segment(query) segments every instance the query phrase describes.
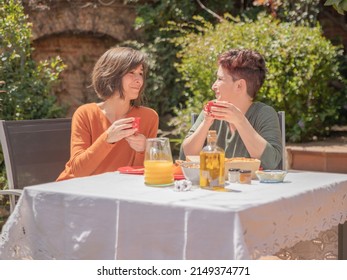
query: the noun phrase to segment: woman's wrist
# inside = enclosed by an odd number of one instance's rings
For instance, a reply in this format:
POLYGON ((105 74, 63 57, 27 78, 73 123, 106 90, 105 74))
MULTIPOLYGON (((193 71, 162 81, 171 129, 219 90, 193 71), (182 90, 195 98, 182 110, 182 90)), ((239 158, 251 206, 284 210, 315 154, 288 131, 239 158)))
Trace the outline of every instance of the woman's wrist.
POLYGON ((204 127, 208 127, 209 128, 213 123, 214 119, 210 119, 209 117, 209 119, 205 118, 202 122, 202 124, 204 127))

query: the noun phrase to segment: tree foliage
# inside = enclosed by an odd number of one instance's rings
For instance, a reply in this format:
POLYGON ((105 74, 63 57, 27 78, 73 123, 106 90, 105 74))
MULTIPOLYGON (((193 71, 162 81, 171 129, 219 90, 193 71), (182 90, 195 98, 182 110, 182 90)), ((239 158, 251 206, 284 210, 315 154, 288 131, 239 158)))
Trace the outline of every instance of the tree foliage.
POLYGON ((317 17, 320 11, 322 5, 320 5, 321 0, 293 0, 289 1, 273 0, 256 0, 252 2, 256 6, 261 6, 265 7, 272 16, 283 21, 287 22, 291 22, 302 25, 315 25, 317 21, 317 17))

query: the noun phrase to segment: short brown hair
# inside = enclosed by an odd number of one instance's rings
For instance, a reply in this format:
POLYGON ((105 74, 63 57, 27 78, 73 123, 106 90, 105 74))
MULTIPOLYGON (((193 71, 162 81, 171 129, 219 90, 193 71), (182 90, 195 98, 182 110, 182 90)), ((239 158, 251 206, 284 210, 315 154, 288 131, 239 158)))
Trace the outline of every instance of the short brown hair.
POLYGON ((228 72, 232 77, 234 81, 240 79, 245 79, 247 86, 247 93, 251 98, 255 98, 257 93, 263 84, 265 79, 267 69, 266 71, 265 61, 261 54, 255 51, 246 49, 232 49, 226 52, 225 52, 218 57, 218 64, 228 71, 228 72))
POLYGON ((122 77, 140 65, 143 65, 143 74, 144 82, 139 94, 138 98, 134 101, 134 105, 140 105, 142 101, 142 94, 144 90, 146 77, 148 68, 147 63, 147 58, 145 54, 137 50, 127 47, 116 47, 108 50, 99 58, 94 67, 92 74, 92 84, 95 91, 99 98, 105 100, 112 96, 117 91, 122 99, 124 96, 124 90, 122 86, 122 77))

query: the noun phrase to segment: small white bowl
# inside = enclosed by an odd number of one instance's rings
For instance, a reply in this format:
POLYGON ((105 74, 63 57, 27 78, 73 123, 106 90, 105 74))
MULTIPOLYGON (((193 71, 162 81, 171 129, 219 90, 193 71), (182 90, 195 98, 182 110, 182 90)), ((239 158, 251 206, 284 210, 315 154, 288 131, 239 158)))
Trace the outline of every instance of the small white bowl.
POLYGON ((180 164, 182 171, 186 179, 191 181, 193 185, 199 185, 200 183, 200 163, 198 162, 184 162, 180 164))
POLYGON ((263 171, 257 170, 259 171, 255 171, 255 173, 258 178, 260 182, 265 183, 278 183, 283 182, 284 179, 287 173, 287 171, 279 170, 261 170, 263 171))

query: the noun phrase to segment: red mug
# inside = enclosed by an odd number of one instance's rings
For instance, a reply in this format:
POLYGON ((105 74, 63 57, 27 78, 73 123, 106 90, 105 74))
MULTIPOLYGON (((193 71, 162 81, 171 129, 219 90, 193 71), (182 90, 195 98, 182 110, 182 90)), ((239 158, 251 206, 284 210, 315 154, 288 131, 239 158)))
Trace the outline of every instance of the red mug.
POLYGON ((132 123, 132 128, 136 129, 136 131, 139 131, 140 126, 140 122, 141 118, 139 117, 135 117, 133 122, 132 123))
POLYGON ((206 112, 210 114, 211 112, 211 107, 213 106, 220 107, 222 106, 217 106, 219 105, 215 104, 215 101, 210 101, 205 105, 204 109, 206 112))

